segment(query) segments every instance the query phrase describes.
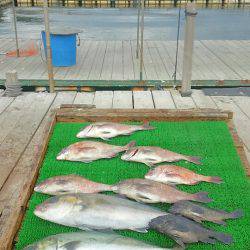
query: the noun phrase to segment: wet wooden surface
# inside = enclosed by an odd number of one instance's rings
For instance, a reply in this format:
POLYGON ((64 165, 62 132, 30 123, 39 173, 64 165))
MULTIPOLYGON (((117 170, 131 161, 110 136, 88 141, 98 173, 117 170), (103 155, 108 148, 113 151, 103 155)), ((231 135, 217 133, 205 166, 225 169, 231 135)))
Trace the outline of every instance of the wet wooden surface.
POLYGON ((15 222, 14 219, 5 224, 6 220, 9 220, 13 211, 17 214, 22 207, 17 205, 23 200, 28 198, 18 196, 20 190, 26 190, 30 188, 28 184, 23 182, 24 179, 29 179, 34 170, 37 165, 37 156, 41 150, 41 145, 45 135, 48 131, 47 124, 49 119, 51 119, 51 111, 63 104, 95 104, 98 108, 109 109, 130 109, 147 110, 151 110, 152 115, 157 115, 154 109, 160 109, 167 108, 175 110, 180 109, 214 108, 233 111, 234 115, 233 119, 240 139, 243 143, 246 154, 250 160, 250 98, 243 96, 217 96, 215 97, 205 96, 201 90, 194 90, 191 97, 181 97, 178 91, 174 90, 157 91, 152 91, 100 91, 88 93, 64 92, 59 92, 54 94, 44 93, 25 93, 21 96, 14 98, 0 96, 0 169, 1 173, 0 178, 0 226, 0 239, 6 231, 10 224, 15 222))
MULTIPOLYGON (((55 79, 60 80, 139 80, 139 60, 135 58, 136 45, 136 41, 91 41, 85 40, 77 50, 77 64, 72 67, 62 67, 54 69, 55 79)), ((243 41, 220 41, 222 40, 210 41, 203 40, 194 42, 193 72, 192 79, 195 80, 250 80, 250 50, 246 49, 250 46, 250 40, 243 41)), ((174 72, 176 42, 172 41, 145 41, 144 70, 144 80, 173 80, 172 76, 174 72)), ((39 52, 37 56, 16 58, 0 55, 0 79, 5 79, 5 72, 15 69, 18 73, 19 78, 28 80, 41 79, 47 79, 46 65, 39 52)), ((0 39, 0 49, 1 53, 15 50, 15 44, 13 39, 0 39)), ((182 67, 183 40, 180 44, 177 72, 177 79, 181 79, 182 67)), ((27 50, 32 42, 39 47, 39 41, 20 40, 20 46, 21 50, 27 50)))

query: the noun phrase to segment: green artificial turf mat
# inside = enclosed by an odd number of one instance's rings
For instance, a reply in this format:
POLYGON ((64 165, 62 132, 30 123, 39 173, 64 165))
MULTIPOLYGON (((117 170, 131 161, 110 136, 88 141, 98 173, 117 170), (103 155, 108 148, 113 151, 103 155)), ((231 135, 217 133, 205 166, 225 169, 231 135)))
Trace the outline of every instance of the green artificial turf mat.
MULTIPOLYGON (((182 161, 177 164, 188 168, 204 175, 221 176, 225 182, 219 185, 210 183, 203 183, 193 186, 179 186, 180 189, 192 193, 200 191, 205 191, 209 192, 209 196, 215 200, 207 206, 230 211, 240 208, 244 209, 244 217, 236 220, 227 220, 227 227, 206 222, 204 225, 221 232, 232 234, 235 242, 230 247, 220 243, 213 245, 198 243, 188 245, 187 249, 250 249, 249 224, 249 207, 250 203, 249 188, 250 186, 245 174, 242 164, 234 146, 234 144, 227 126, 225 122, 198 121, 196 122, 151 122, 157 129, 150 131, 143 131, 135 133, 130 136, 123 136, 111 139, 108 143, 118 145, 124 145, 132 140, 136 140, 138 145, 155 145, 188 155, 199 156, 203 157, 203 165, 199 166, 182 161)), ((56 123, 39 175, 38 183, 50 177, 58 175, 75 174, 81 175, 94 181, 112 184, 124 179, 138 177, 142 178, 149 168, 143 164, 139 163, 122 161, 119 157, 95 161, 91 163, 86 163, 63 161, 57 161, 56 156, 61 149, 73 143, 81 140, 75 137, 80 128, 87 124, 73 123, 56 123)), ((19 233, 16 248, 20 249, 29 244, 50 235, 65 232, 70 232, 79 231, 78 229, 63 226, 42 220, 33 214, 34 208, 50 196, 37 193, 33 193, 19 233)), ((168 237, 151 230, 146 234, 129 231, 119 231, 121 234, 143 240, 152 244, 164 247, 172 247, 175 242, 168 237)), ((153 206, 156 206, 167 212, 170 204, 157 204, 153 206)))

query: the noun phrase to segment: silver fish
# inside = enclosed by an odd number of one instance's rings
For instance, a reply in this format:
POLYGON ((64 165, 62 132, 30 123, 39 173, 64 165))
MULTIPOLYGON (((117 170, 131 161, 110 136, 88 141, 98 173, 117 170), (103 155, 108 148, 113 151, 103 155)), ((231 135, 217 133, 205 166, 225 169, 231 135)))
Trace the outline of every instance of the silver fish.
POLYGON ((168 214, 155 208, 132 201, 114 196, 112 196, 101 194, 69 194, 67 195, 54 196, 37 206, 34 212, 35 215, 43 219, 63 225, 79 228, 83 230, 96 229, 128 229, 140 232, 147 232, 148 225, 151 220, 159 216, 168 214))
POLYGON ((200 159, 200 157, 188 156, 173 152, 159 147, 153 146, 139 146, 131 148, 124 153, 121 157, 122 160, 129 161, 141 162, 151 167, 152 166, 159 163, 166 162, 174 162, 182 160, 185 160, 191 162, 195 164, 201 164, 200 159))
POLYGON ((135 125, 123 124, 111 122, 96 122, 98 123, 93 123, 87 126, 80 131, 77 135, 78 138, 100 138, 104 140, 107 140, 114 137, 121 135, 129 135, 137 131, 146 130, 151 130, 155 128, 151 126, 150 127, 149 123, 146 123, 142 125, 135 125))
POLYGON ((38 192, 51 195, 56 195, 74 193, 96 193, 106 191, 111 191, 113 186, 95 182, 74 174, 70 175, 54 176, 36 185, 34 189, 35 192, 38 192))
POLYGON ((57 160, 79 161, 87 163, 96 160, 104 158, 112 158, 116 156, 117 154, 126 150, 127 150, 135 145, 135 142, 133 141, 128 144, 124 146, 118 146, 107 144, 102 142, 88 141, 81 141, 83 142, 78 142, 71 145, 63 149, 57 156, 57 160))
POLYGON ((151 203, 174 203, 183 200, 191 200, 201 202, 208 202, 213 201, 208 197, 206 192, 201 192, 193 194, 187 193, 179 190, 172 186, 150 180, 144 179, 130 179, 119 182, 117 185, 113 185, 113 191, 126 196, 140 202, 151 203))
POLYGON ((162 248, 155 246, 150 245, 132 238, 125 237, 115 233, 105 233, 90 231, 85 231, 81 232, 69 233, 53 235, 45 238, 24 248, 23 250, 87 250, 85 249, 92 250, 138 250, 143 250, 152 249, 157 250, 164 249, 168 250, 166 248, 162 248))

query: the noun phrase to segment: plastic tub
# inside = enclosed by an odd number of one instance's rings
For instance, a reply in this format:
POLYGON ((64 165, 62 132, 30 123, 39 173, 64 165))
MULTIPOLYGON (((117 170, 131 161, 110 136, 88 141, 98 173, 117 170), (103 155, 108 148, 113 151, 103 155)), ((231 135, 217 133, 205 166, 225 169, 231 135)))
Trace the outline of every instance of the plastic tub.
MULTIPOLYGON (((58 67, 67 67, 72 66, 76 64, 76 57, 77 53, 76 44, 76 36, 78 35, 79 31, 63 30, 53 31, 53 29, 50 33, 51 46, 52 56, 52 65, 58 67)), ((45 52, 46 57, 46 36, 45 31, 42 31, 42 36, 43 45, 45 52)))

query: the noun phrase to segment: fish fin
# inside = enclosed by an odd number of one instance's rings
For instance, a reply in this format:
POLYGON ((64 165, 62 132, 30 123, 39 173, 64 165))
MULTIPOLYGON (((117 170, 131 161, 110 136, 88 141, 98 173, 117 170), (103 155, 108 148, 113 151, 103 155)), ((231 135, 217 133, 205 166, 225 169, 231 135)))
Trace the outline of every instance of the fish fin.
POLYGON ((208 197, 208 193, 206 192, 200 192, 193 194, 193 200, 199 202, 208 203, 212 201, 212 199, 208 197))
POLYGON ((106 141, 110 141, 110 138, 100 137, 101 139, 106 141))
POLYGON ((154 169, 155 165, 154 167, 154 164, 146 162, 141 162, 143 163, 150 167, 150 169, 154 169))
POLYGON ((184 243, 179 237, 175 236, 169 236, 174 240, 175 240, 177 244, 183 248, 185 248, 185 244, 184 243))
POLYGON ((79 241, 73 241, 69 242, 59 247, 61 248, 61 247, 66 250, 78 249, 76 248, 83 242, 79 241))
POLYGON ((126 145, 124 146, 125 150, 127 150, 134 147, 136 145, 136 141, 132 141, 130 142, 126 145))
POLYGON ((211 176, 208 181, 209 182, 213 183, 220 184, 223 182, 221 178, 218 176, 211 176))
POLYGON ((216 240, 208 237, 209 238, 203 239, 201 239, 201 242, 206 243, 215 244, 216 242, 216 240))
POLYGON ((242 209, 238 209, 234 211, 235 212, 230 213, 230 218, 238 218, 243 217, 244 214, 242 209))
POLYGON ((82 226, 78 226, 78 228, 84 231, 94 231, 94 229, 90 228, 85 225, 80 225, 82 226))
POLYGON ((135 231, 141 233, 147 233, 148 232, 147 228, 133 228, 129 230, 135 231))
POLYGON ((213 220, 215 221, 211 221, 213 222, 220 225, 226 226, 227 224, 225 221, 221 220, 213 220))
POLYGON ((187 155, 186 160, 195 164, 200 165, 202 164, 201 159, 201 157, 192 156, 188 156, 187 155))
POLYGON ((219 232, 213 232, 213 235, 211 235, 219 241, 225 244, 229 244, 233 243, 233 239, 231 235, 219 232))
POLYGON ((142 127, 144 130, 153 130, 156 128, 152 126, 151 126, 149 122, 147 122, 143 124, 142 127))

